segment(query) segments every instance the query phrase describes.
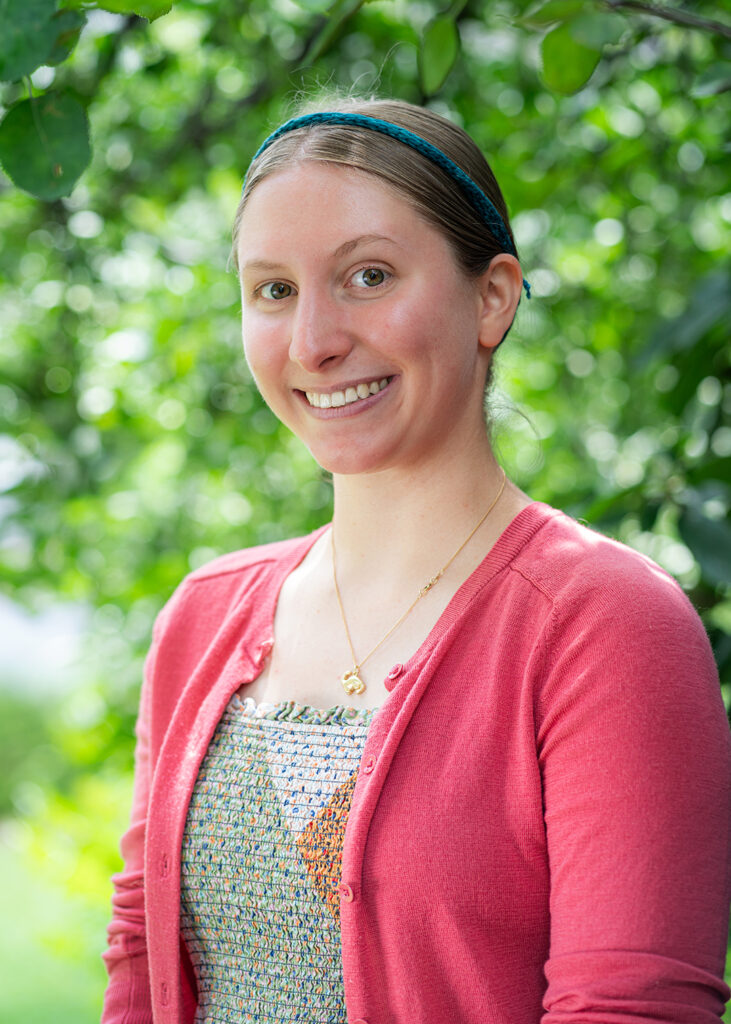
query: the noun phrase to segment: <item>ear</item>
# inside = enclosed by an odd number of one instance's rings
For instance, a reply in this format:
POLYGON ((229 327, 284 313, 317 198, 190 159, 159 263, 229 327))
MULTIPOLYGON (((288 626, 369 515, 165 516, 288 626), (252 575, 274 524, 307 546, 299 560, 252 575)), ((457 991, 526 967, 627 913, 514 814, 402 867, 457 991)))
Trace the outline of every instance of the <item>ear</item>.
POLYGON ((515 256, 507 253, 501 253, 493 257, 488 268, 478 280, 481 302, 479 342, 482 347, 492 351, 499 345, 512 324, 522 292, 523 280, 520 264, 515 256))

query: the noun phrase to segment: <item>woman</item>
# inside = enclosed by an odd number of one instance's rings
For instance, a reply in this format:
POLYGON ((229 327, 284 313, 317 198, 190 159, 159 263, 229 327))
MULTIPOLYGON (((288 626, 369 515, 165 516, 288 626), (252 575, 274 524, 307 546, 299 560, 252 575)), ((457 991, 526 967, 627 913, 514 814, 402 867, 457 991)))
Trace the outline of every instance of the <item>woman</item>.
POLYGON ((481 153, 465 133, 436 114, 399 102, 360 102, 290 121, 266 140, 249 169, 234 231, 246 358, 264 399, 334 479, 334 521, 310 536, 227 555, 188 576, 157 620, 142 696, 132 825, 121 842, 126 868, 116 879, 104 1022, 320 1021, 377 1024, 512 1024, 718 1020, 730 992, 722 980, 727 920, 730 744, 714 666, 702 626, 679 587, 652 562, 523 494, 497 466, 483 422, 483 398, 495 349, 509 331, 524 286, 503 197, 481 153))

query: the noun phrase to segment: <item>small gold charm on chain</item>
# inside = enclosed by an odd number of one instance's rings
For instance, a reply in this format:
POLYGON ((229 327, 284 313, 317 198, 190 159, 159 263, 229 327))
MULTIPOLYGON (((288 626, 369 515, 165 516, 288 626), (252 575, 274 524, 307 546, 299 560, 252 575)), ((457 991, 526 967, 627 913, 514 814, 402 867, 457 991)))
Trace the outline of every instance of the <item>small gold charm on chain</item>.
POLYGON ((419 599, 431 590, 433 586, 437 583, 443 574, 443 570, 442 570, 429 580, 425 586, 420 589, 419 594, 419 599))
POLYGON ((342 675, 342 683, 345 691, 348 695, 359 694, 363 693, 365 689, 365 685, 359 676, 359 667, 355 666, 342 675))
POLYGON ((367 686, 360 676, 360 668, 391 635, 411 612, 415 606, 438 582, 455 559, 474 535, 500 499, 506 484, 506 476, 503 469, 501 485, 495 497, 481 519, 447 562, 439 570, 420 590, 416 598, 389 630, 358 663, 350 634, 337 579, 334 534, 332 526, 330 532, 332 567, 334 588, 340 613, 353 661, 353 667, 342 675, 341 682, 347 695, 362 694, 367 686))

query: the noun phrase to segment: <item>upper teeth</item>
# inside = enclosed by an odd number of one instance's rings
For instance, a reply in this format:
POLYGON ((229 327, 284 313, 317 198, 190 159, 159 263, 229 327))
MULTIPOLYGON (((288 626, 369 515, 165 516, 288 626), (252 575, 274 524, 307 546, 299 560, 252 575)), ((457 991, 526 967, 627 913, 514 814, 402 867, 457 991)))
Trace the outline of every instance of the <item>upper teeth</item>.
POLYGON ((328 393, 310 391, 304 392, 310 405, 324 409, 344 406, 365 398, 377 393, 386 387, 389 382, 389 377, 367 383, 362 383, 347 388, 343 391, 336 391, 328 393))

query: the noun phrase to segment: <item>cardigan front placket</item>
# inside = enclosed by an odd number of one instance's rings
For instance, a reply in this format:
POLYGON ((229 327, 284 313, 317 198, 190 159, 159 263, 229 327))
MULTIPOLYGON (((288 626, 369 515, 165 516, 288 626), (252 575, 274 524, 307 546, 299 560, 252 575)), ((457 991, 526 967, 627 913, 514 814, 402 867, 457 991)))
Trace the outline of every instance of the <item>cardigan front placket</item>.
POLYGON ((156 1024, 181 1024, 180 958, 180 879, 182 837, 190 798, 200 766, 216 726, 235 691, 258 674, 265 656, 265 645, 253 658, 248 649, 234 650, 220 671, 213 686, 207 685, 211 672, 210 660, 217 658, 215 649, 201 665, 182 694, 161 749, 151 791, 148 821, 148 838, 145 854, 145 877, 148 902, 157 907, 157 913, 147 919, 147 938, 151 955, 149 961, 151 991, 154 1006, 159 1008, 154 1017, 156 1024), (154 955, 155 950, 175 951, 168 957, 154 955))
POLYGON ((166 730, 158 756, 150 793, 145 854, 146 903, 160 909, 147 919, 150 982, 155 1024, 181 1024, 180 884, 182 839, 190 799, 200 766, 216 727, 228 703, 237 689, 257 677, 273 645, 273 617, 279 590, 286 577, 305 555, 322 531, 318 530, 293 547, 284 559, 268 563, 267 607, 260 608, 252 624, 248 598, 225 619, 190 679, 182 684, 182 692, 166 730))

